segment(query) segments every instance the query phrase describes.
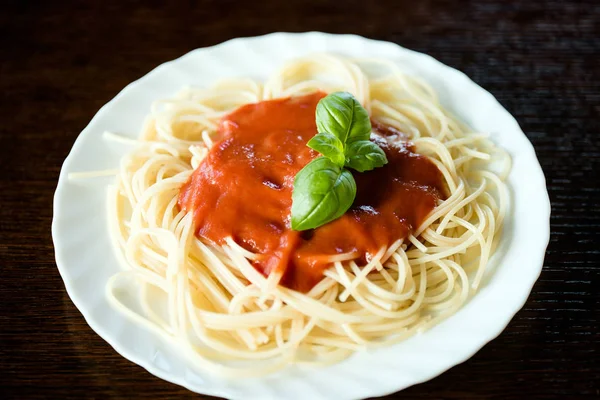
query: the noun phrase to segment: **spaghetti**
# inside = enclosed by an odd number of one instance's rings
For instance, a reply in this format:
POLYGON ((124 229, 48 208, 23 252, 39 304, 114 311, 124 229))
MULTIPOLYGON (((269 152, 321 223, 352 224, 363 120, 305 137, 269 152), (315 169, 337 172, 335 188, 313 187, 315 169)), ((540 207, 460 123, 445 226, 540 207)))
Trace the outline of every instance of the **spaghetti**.
POLYGON ((244 79, 223 81, 208 89, 185 89, 171 99, 156 102, 138 140, 130 141, 108 133, 108 138, 131 142, 133 150, 122 158, 115 185, 109 188, 109 218, 111 237, 124 269, 112 277, 105 288, 111 304, 131 318, 182 346, 192 363, 205 370, 229 377, 246 377, 273 373, 288 364, 325 365, 340 361, 359 349, 392 344, 427 328, 455 312, 479 286, 490 257, 495 251, 508 207, 508 191, 504 181, 510 170, 510 157, 482 134, 474 133, 443 109, 431 87, 384 60, 351 60, 330 55, 320 55, 290 62, 264 84, 244 79), (368 256, 362 266, 354 253, 330 255, 322 278, 304 293, 280 285, 281 274, 262 275, 253 264, 262 257, 229 236, 220 244, 197 238, 193 213, 182 210, 178 204, 179 192, 214 145, 219 122, 235 109, 248 103, 341 90, 351 92, 369 112, 373 120, 408 135, 418 153, 425 156, 438 168, 448 193, 415 230, 368 256), (136 283, 139 308, 123 302, 116 294, 120 285, 136 283), (367 64, 386 71, 376 78, 367 75, 367 64))

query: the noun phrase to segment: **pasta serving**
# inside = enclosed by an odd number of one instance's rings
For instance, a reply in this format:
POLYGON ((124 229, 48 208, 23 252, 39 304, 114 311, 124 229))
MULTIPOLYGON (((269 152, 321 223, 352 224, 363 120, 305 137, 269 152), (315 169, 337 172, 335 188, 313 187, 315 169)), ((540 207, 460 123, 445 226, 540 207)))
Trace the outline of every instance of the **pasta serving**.
POLYGON ((353 60, 331 55, 316 55, 290 62, 263 83, 247 79, 224 80, 207 89, 186 88, 173 98, 155 102, 138 140, 132 141, 107 132, 106 137, 132 145, 132 149, 121 161, 115 184, 109 188, 109 218, 112 241, 124 268, 107 282, 106 293, 113 307, 180 345, 192 363, 207 371, 229 377, 250 377, 274 372, 289 364, 324 365, 335 363, 366 347, 389 345, 424 330, 455 312, 479 286, 490 258, 496 248, 509 202, 505 180, 511 168, 510 158, 483 134, 474 132, 441 107, 435 91, 425 83, 402 72, 399 67, 385 60, 353 60), (319 154, 304 145, 316 133, 315 108, 327 93, 349 92, 367 112, 372 125, 371 141, 384 149, 388 164, 369 172, 348 171, 356 180, 356 198, 351 208, 336 220, 298 233, 289 227, 289 214, 294 175, 319 154), (136 295, 137 307, 122 301, 117 294, 124 285, 136 295), (366 73, 373 65, 382 72, 373 77, 366 73))

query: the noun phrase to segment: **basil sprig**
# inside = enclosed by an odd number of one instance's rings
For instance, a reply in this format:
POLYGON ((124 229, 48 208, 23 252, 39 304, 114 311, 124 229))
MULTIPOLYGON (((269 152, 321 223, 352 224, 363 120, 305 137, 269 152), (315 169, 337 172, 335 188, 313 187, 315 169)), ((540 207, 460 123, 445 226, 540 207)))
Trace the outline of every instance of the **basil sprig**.
POLYGON ((323 154, 306 165, 295 177, 292 197, 291 224, 293 230, 302 230, 313 229, 339 218, 350 208, 356 196, 356 183, 352 174, 347 168, 352 168, 360 172, 368 171, 387 164, 386 155, 378 145, 370 141, 371 125, 368 113, 349 92, 335 92, 321 99, 316 108, 316 121, 318 132, 306 145, 323 154))

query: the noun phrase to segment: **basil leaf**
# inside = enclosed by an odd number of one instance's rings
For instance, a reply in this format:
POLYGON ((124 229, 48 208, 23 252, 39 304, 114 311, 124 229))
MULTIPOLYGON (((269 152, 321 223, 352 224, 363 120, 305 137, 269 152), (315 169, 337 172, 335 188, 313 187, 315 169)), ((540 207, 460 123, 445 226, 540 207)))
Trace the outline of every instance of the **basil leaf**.
POLYGON ((320 132, 307 143, 307 146, 317 151, 329 159, 338 166, 343 167, 345 160, 343 143, 335 136, 327 132, 320 132))
POLYGON ((352 168, 360 172, 368 171, 384 165, 388 162, 387 158, 383 150, 375 143, 368 140, 362 140, 350 143, 346 148, 346 161, 345 166, 352 168))
POLYGON ((371 129, 371 125, 368 113, 356 99, 349 92, 335 92, 325 97, 319 101, 316 110, 316 120, 318 132, 328 132, 334 135, 344 144, 359 140, 369 140, 371 129))
POLYGON ((297 173, 295 178, 292 196, 291 225, 293 230, 303 230, 316 228, 340 217, 351 207, 356 195, 356 184, 351 172, 335 164, 327 158, 320 157, 313 160, 297 173))

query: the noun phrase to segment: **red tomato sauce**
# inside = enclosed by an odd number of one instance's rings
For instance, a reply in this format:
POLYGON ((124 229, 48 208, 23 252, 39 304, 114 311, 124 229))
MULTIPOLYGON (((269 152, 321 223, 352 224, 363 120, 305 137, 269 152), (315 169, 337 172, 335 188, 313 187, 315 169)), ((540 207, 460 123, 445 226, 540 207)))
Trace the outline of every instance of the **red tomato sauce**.
POLYGON ((327 256, 355 251, 359 265, 381 248, 407 236, 416 229, 444 195, 445 191, 442 174, 430 160, 416 153, 404 135, 392 128, 374 122, 372 139, 384 149, 389 162, 384 166, 365 173, 353 172, 357 185, 357 195, 352 207, 340 218, 313 230, 301 232, 291 230, 290 223, 293 183, 296 173, 319 154, 305 144, 317 133, 315 114, 316 104, 326 94, 318 92, 306 96, 265 101, 240 107, 222 119, 218 129, 219 139, 182 188, 179 197, 179 206, 186 211, 193 212, 198 238, 221 245, 230 236, 244 248, 263 255, 260 261, 254 263, 255 268, 267 277, 272 270, 283 272, 282 285, 305 293, 322 279, 324 270, 330 265, 324 260, 327 256))

